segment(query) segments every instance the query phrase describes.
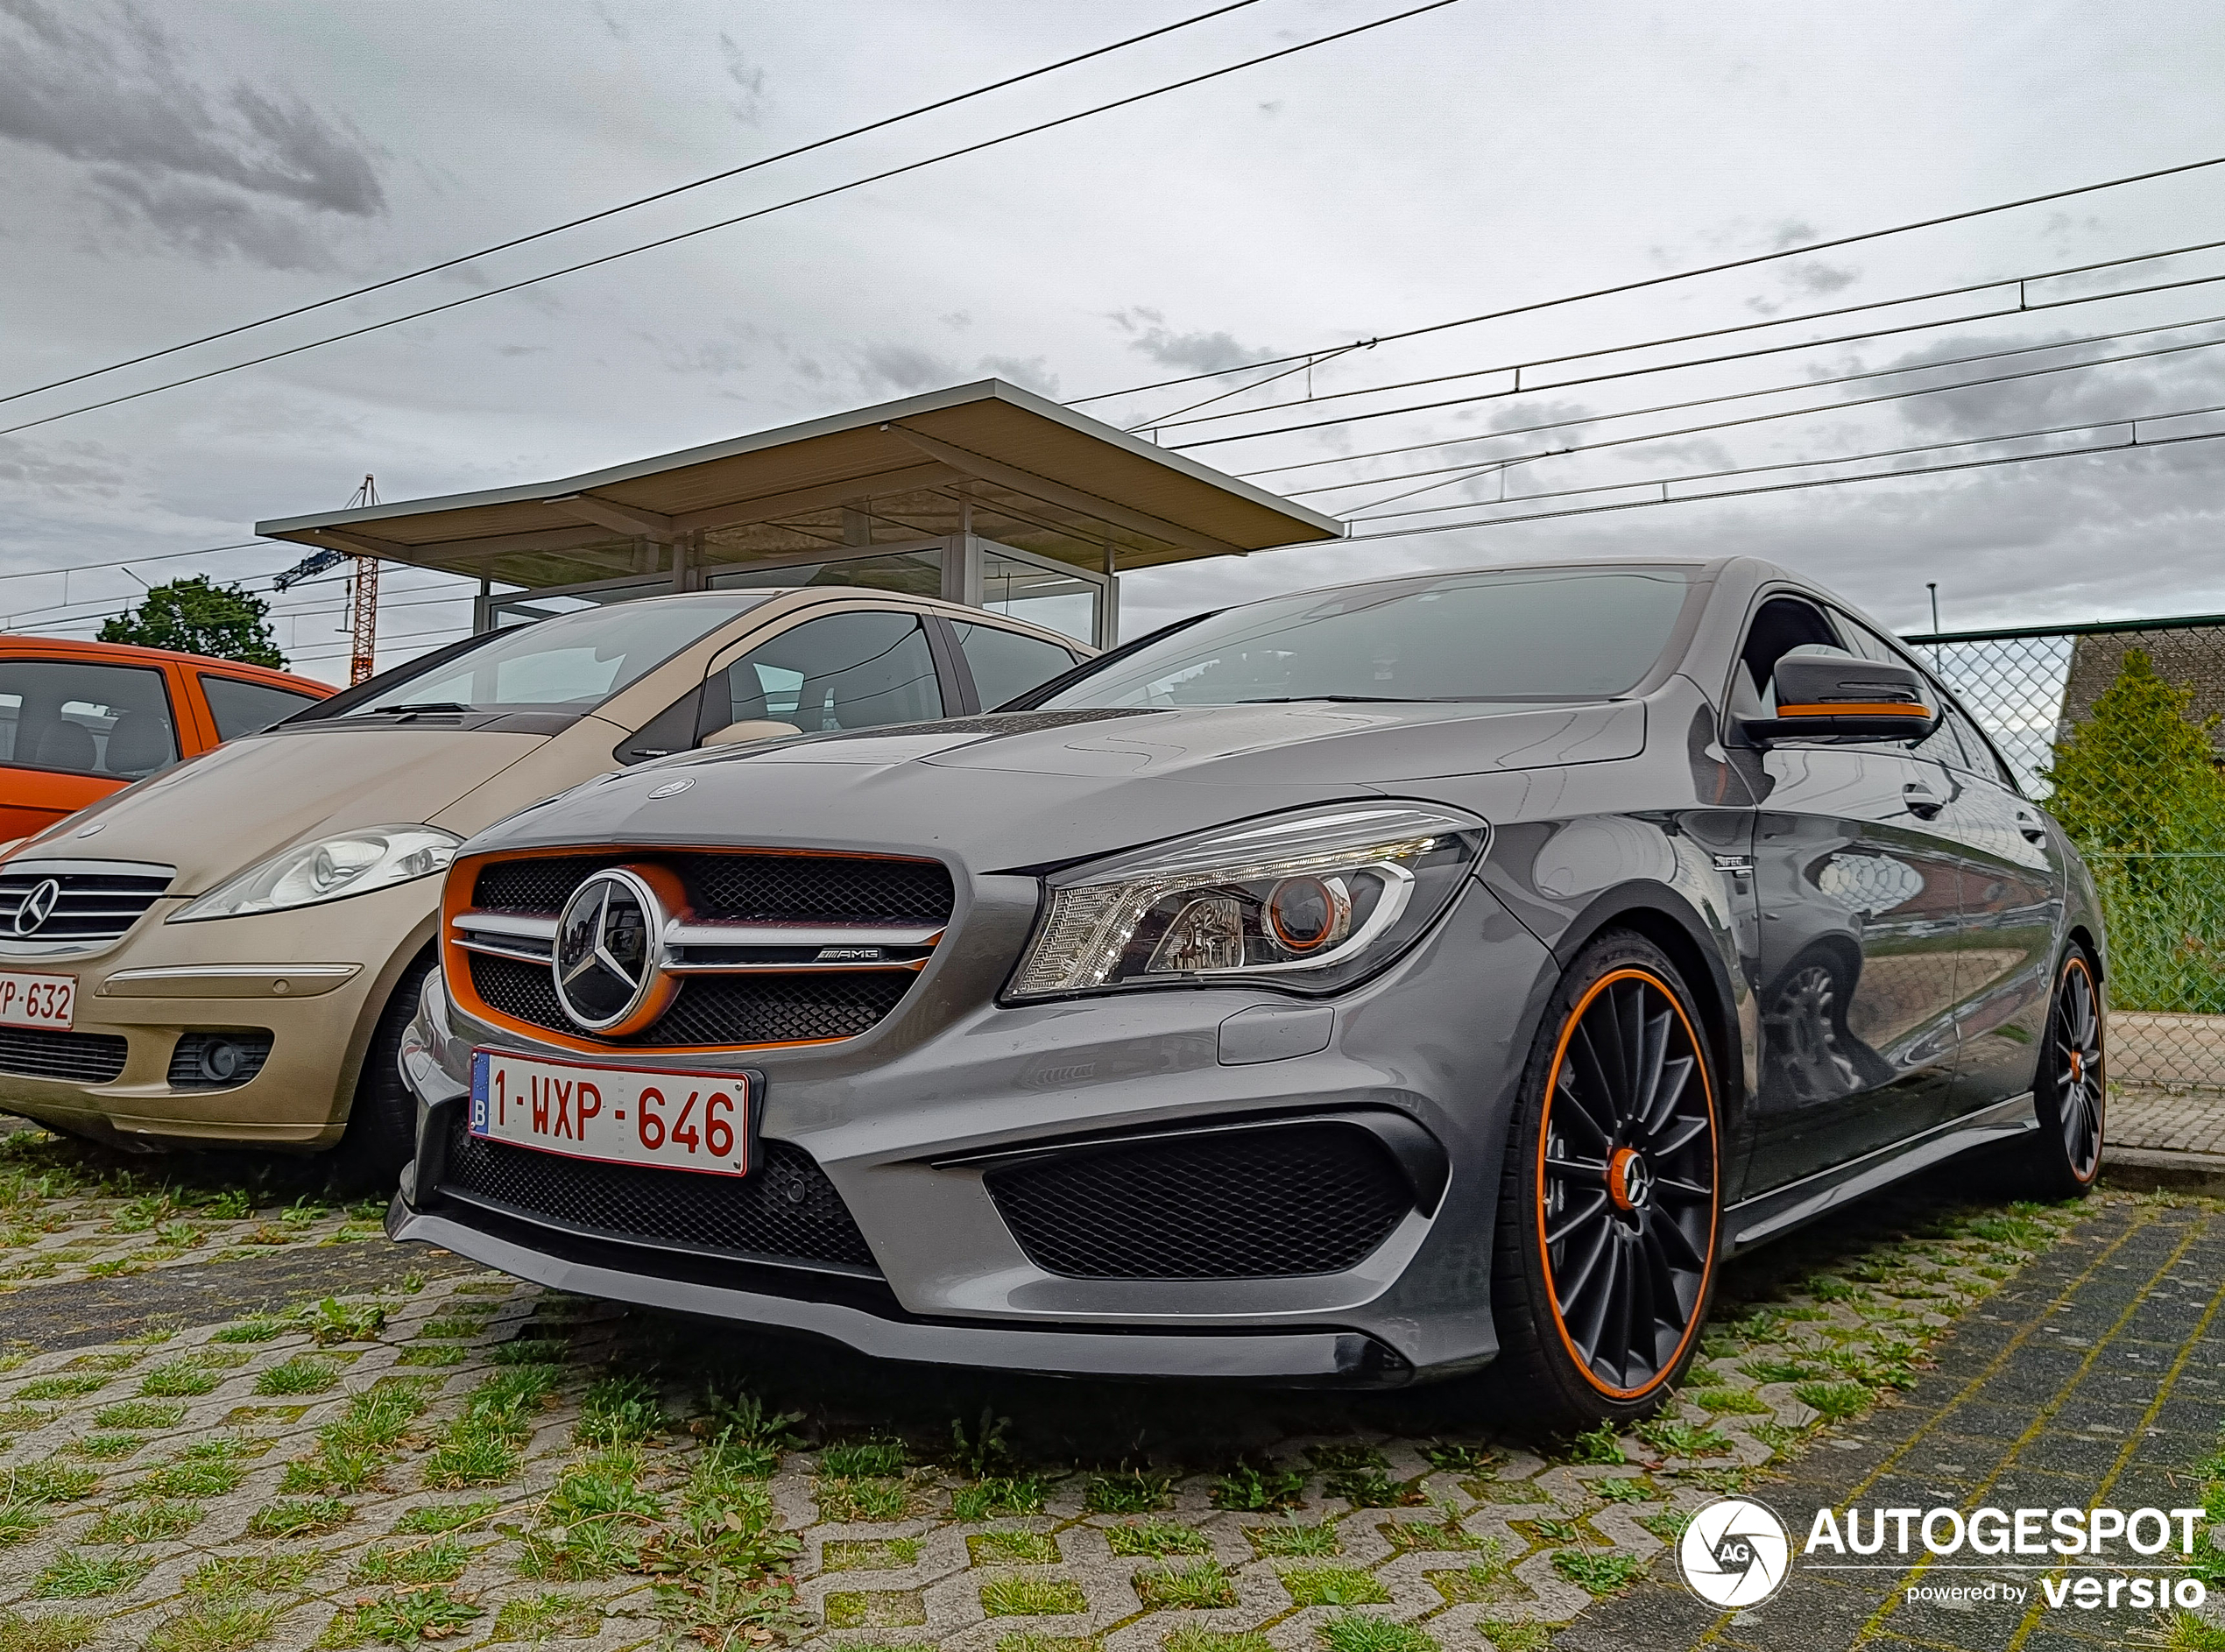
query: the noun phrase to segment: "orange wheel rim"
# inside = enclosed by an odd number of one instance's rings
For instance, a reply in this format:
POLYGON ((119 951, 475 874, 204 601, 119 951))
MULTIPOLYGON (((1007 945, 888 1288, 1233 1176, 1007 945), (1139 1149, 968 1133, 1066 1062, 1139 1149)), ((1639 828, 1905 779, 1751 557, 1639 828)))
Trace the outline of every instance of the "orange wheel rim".
POLYGON ((1662 1386, 1695 1337, 1715 1262, 1720 1146, 1712 1082, 1698 1032, 1667 983, 1649 971, 1623 967, 1587 987, 1564 1022, 1549 1073, 1538 1134, 1533 1186, 1540 1260, 1554 1326, 1572 1363, 1595 1391, 1618 1401, 1642 1398, 1662 1386))

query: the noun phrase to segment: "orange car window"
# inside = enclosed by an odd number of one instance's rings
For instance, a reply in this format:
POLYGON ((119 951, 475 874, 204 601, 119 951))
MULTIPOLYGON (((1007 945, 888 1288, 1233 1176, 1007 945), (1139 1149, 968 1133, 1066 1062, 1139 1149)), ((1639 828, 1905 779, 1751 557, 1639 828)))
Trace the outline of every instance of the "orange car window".
POLYGON ((0 763, 132 780, 174 762, 180 754, 164 674, 158 668, 50 660, 0 659, 0 763))

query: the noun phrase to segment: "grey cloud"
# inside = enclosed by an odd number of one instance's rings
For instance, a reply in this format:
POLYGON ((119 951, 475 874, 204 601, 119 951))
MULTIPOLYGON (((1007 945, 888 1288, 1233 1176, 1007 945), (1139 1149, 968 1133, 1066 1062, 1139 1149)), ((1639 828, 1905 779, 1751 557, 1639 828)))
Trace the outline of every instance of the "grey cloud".
POLYGON ((980 366, 1000 378, 1049 397, 1056 398, 1059 388, 1059 376, 1049 367, 1048 357, 1041 355, 1025 358, 998 356, 985 356, 980 358, 980 366))
POLYGON ((963 331, 972 324, 973 318, 970 311, 957 310, 944 314, 938 318, 943 324, 955 330, 963 331))
POLYGON ((84 180, 124 216, 138 218, 206 258, 226 251, 290 267, 317 260, 307 232, 288 228, 293 208, 368 219, 386 208, 374 148, 343 119, 319 112, 300 99, 238 82, 220 92, 192 78, 180 47, 155 20, 127 3, 64 12, 37 0, 0 0, 0 51, 10 60, 8 95, 0 101, 0 136, 82 165, 84 180))
POLYGON ((1163 313, 1141 306, 1109 313, 1107 319, 1131 335, 1130 347, 1162 366, 1206 372, 1273 355, 1270 349, 1242 344, 1226 331, 1176 333, 1166 326, 1163 313))
MULTIPOLYGON (((1909 425, 1920 432, 1949 440, 2081 423, 2121 420, 2225 401, 2225 331, 2210 328, 2215 347, 2108 365, 2109 353, 2091 349, 2009 359, 1960 370, 1953 377, 1987 377, 2083 359, 2096 364, 2090 367, 1912 397, 1896 405, 1909 425)), ((1965 357, 2035 341, 2025 339, 1965 335, 1940 340, 1897 358, 1890 365, 1920 366, 1928 360, 1965 357)), ((2154 344, 2198 342, 2204 335, 2192 333, 2155 340, 2154 344)), ((1913 375, 1905 388, 1926 382, 1913 375)))
POLYGON ((860 354, 858 364, 859 376, 868 386, 883 385, 907 392, 918 392, 960 382, 966 375, 956 364, 914 347, 892 342, 870 346, 860 354))
POLYGON ((766 75, 763 68, 752 63, 746 53, 731 37, 722 32, 718 40, 727 75, 738 89, 740 95, 729 102, 738 118, 748 124, 759 124, 762 111, 766 75))
POLYGON ((1765 244, 1770 251, 1780 251, 1817 239, 1819 233, 1812 224, 1804 220, 1795 218, 1784 220, 1766 232, 1765 244))

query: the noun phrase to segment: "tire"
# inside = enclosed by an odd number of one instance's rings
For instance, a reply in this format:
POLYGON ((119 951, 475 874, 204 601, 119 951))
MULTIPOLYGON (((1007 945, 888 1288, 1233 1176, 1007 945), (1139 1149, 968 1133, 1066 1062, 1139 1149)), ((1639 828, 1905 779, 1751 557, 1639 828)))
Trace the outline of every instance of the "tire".
POLYGON ((2023 1147, 2018 1183, 2033 1197, 2057 1200, 2082 1197, 2093 1188, 2101 1167, 2107 1108, 2104 1002, 2091 956, 2073 943, 2057 974, 2033 1088, 2038 1129, 2023 1147))
POLYGON ((416 1101, 400 1075, 398 1061, 402 1036, 417 1008, 422 985, 438 962, 429 948, 410 962, 399 978, 373 1032, 357 1080, 345 1131, 332 1150, 333 1177, 343 1189, 361 1192, 391 1190, 415 1149, 416 1101))
POLYGON ((1720 1141, 1715 1078, 1695 1005, 1674 964, 1653 942, 1630 931, 1609 930, 1587 946, 1557 986, 1524 1072, 1503 1170, 1494 1264, 1494 1312, 1501 1347, 1494 1378, 1511 1415, 1525 1418, 1540 1434, 1566 1436, 1609 1423, 1621 1427, 1657 1411, 1695 1354, 1715 1284, 1720 1225, 1720 1141))

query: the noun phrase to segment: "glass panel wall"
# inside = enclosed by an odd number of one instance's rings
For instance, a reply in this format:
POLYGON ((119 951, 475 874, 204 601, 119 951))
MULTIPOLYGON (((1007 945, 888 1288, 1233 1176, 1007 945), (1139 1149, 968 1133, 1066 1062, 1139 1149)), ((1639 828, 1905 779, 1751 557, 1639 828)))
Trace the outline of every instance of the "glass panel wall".
POLYGON ((1098 584, 1077 575, 1061 572, 990 550, 985 545, 981 556, 981 606, 989 611, 1004 614, 1054 630, 1085 644, 1094 644, 1097 633, 1098 605, 1101 598, 1098 584))

